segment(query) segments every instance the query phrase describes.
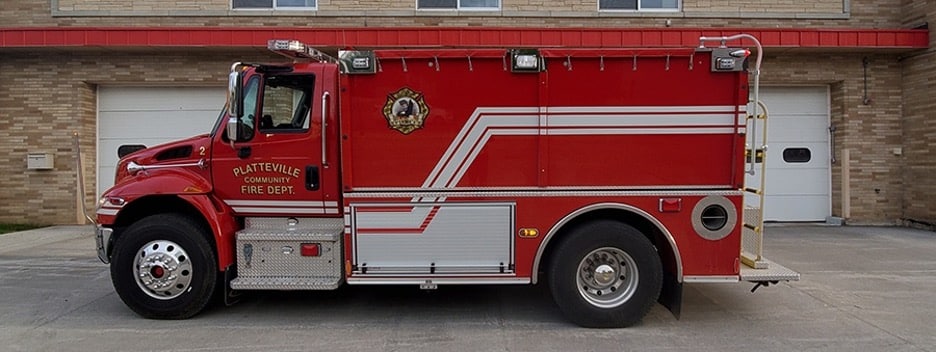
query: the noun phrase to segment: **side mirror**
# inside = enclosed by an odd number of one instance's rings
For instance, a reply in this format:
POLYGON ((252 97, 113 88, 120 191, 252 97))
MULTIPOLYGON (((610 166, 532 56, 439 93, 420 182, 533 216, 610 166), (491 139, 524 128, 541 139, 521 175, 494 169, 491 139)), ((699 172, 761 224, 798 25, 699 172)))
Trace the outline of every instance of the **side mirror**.
POLYGON ((228 109, 229 119, 226 126, 227 136, 233 142, 238 141, 240 135, 238 132, 243 111, 243 75, 240 69, 242 63, 235 63, 232 67, 229 75, 228 90, 228 109))

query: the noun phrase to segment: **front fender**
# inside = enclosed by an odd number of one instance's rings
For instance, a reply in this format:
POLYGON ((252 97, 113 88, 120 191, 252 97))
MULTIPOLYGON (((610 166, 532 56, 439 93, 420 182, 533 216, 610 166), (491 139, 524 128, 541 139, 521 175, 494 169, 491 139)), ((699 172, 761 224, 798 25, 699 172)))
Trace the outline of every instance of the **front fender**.
POLYGON ((188 202, 200 212, 213 234, 217 257, 219 270, 225 271, 227 267, 234 263, 235 239, 235 233, 238 229, 238 225, 232 213, 232 209, 219 200, 215 199, 209 195, 180 195, 180 198, 188 202))
POLYGON ((136 196, 166 194, 206 194, 212 191, 212 185, 205 170, 195 167, 180 167, 176 168, 140 171, 136 176, 124 179, 105 193, 105 195, 112 194, 117 195, 136 196))
POLYGON ((239 227, 232 213, 232 209, 222 202, 215 199, 211 193, 211 183, 201 175, 185 170, 169 169, 155 171, 145 171, 114 186, 105 193, 97 212, 98 223, 105 227, 117 229, 125 228, 144 217, 160 213, 173 212, 186 214, 198 219, 210 230, 216 247, 219 270, 224 270, 234 262, 234 234, 239 227))
POLYGON ((112 225, 116 223, 118 214, 128 205, 141 198, 149 196, 170 195, 189 195, 208 194, 212 189, 211 182, 204 176, 198 172, 180 168, 178 169, 164 169, 149 171, 141 171, 135 176, 126 178, 104 192, 96 213, 98 224, 107 225, 112 225))

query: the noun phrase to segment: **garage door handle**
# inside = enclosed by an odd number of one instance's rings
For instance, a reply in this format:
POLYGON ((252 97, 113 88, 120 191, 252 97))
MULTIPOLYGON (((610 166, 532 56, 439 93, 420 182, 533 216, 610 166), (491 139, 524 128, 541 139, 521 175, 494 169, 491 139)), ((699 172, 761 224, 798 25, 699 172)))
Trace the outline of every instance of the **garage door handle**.
POLYGON ((327 128, 328 106, 330 93, 326 91, 322 96, 322 134, 321 138, 322 142, 321 150, 322 166, 327 168, 327 144, 326 140, 327 132, 327 128))
POLYGON ((833 165, 834 164, 836 163, 835 152, 835 134, 836 128, 834 125, 830 125, 828 129, 829 130, 830 138, 830 161, 833 165))

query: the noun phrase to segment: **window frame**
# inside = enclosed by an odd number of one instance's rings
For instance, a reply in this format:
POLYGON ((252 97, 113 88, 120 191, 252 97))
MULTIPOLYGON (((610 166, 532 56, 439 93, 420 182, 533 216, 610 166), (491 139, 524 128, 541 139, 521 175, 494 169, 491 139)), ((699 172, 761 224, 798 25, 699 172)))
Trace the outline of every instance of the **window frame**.
POLYGON ((234 2, 237 0, 230 0, 229 4, 232 11, 317 11, 320 0, 315 0, 315 6, 311 7, 297 7, 293 6, 279 7, 276 4, 277 0, 271 0, 273 5, 269 8, 263 7, 264 8, 259 8, 250 7, 246 8, 242 7, 240 8, 234 7, 234 2))
POLYGON ((624 13, 636 13, 640 12, 647 13, 651 13, 655 12, 660 13, 666 13, 681 12, 682 10, 683 0, 676 0, 677 3, 675 8, 648 8, 646 9, 642 8, 642 4, 643 0, 636 0, 637 4, 637 9, 605 9, 601 8, 601 0, 596 1, 596 6, 599 12, 624 13))
POLYGON ((453 8, 423 8, 419 6, 420 0, 415 0, 415 7, 417 11, 479 11, 481 12, 486 11, 501 11, 503 4, 503 0, 497 0, 497 7, 463 7, 461 4, 463 0, 455 0, 457 6, 453 8))
MULTIPOLYGON (((318 78, 316 74, 302 74, 288 73, 274 76, 288 76, 292 75, 301 76, 307 76, 311 77, 311 81, 307 89, 298 89, 293 87, 289 87, 303 94, 301 98, 307 99, 309 103, 308 109, 304 114, 305 118, 302 121, 303 123, 301 127, 276 127, 277 125, 270 127, 261 127, 260 121, 268 110, 266 105, 267 101, 268 76, 264 76, 262 90, 260 97, 259 110, 259 116, 256 122, 256 130, 264 134, 290 134, 305 133, 311 130, 316 106, 316 102, 313 98, 315 91, 315 85, 318 78)), ((299 111, 294 110, 291 120, 294 125, 300 116, 294 115, 299 111)), ((301 103, 301 101, 294 101, 293 104, 301 103)), ((294 104, 293 108, 297 107, 294 104)))

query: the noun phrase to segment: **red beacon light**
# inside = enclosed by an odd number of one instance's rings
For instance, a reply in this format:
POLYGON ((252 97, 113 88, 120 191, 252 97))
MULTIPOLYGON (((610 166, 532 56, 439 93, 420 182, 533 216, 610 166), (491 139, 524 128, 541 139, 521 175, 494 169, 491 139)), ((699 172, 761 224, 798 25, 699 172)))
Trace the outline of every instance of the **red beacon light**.
POLYGON ((750 56, 751 52, 750 50, 746 49, 741 49, 730 52, 729 55, 736 58, 745 58, 749 56, 750 56))

